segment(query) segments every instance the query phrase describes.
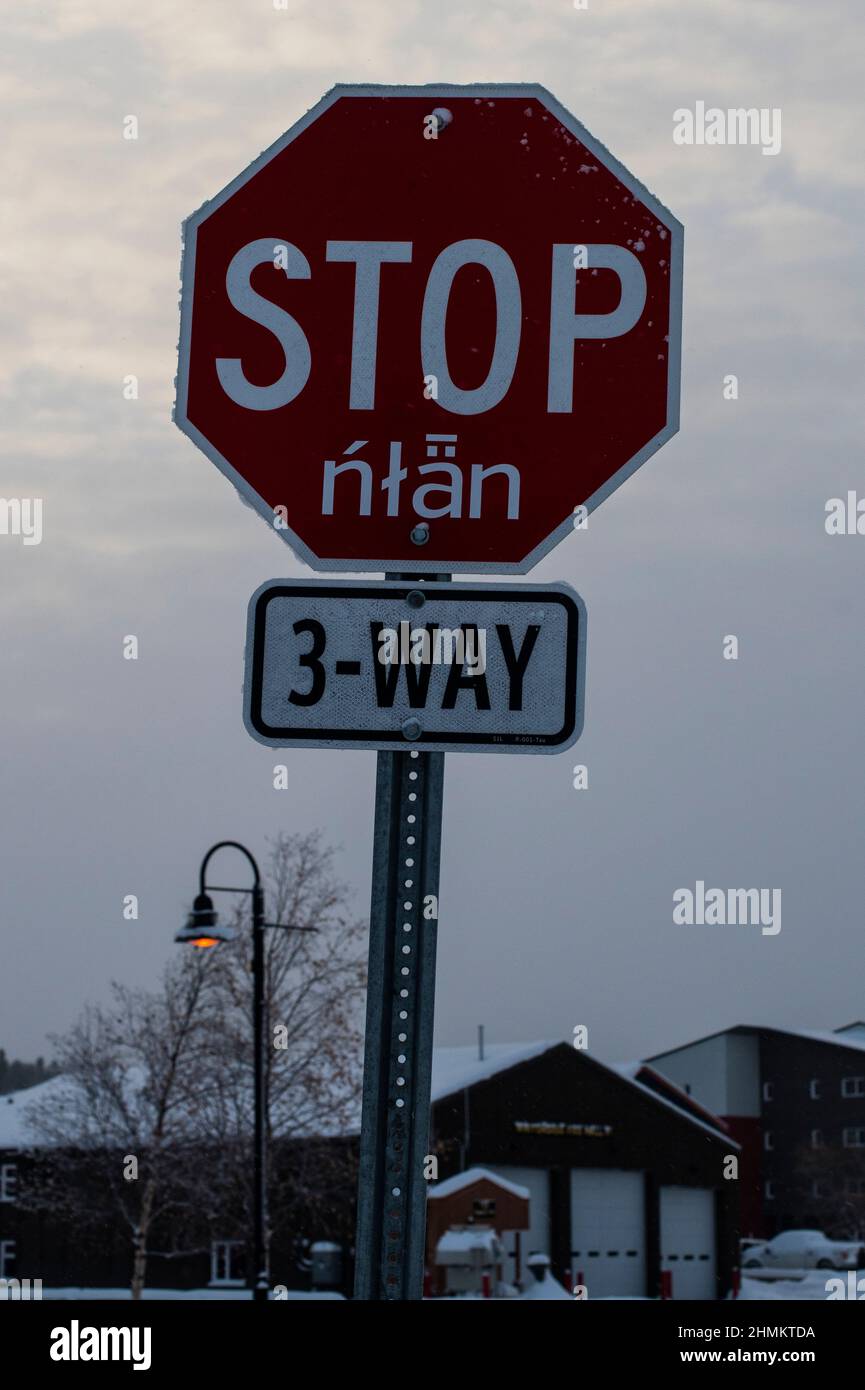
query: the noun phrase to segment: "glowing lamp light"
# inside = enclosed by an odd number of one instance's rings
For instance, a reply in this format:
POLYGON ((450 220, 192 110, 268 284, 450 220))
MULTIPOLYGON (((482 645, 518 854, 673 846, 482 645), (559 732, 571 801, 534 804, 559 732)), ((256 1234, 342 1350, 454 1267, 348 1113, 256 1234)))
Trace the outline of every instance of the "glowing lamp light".
POLYGON ((177 933, 174 939, 176 943, 192 945, 200 949, 209 948, 221 943, 228 943, 236 937, 236 930, 230 926, 218 924, 218 915, 208 894, 200 893, 196 897, 185 924, 177 933))

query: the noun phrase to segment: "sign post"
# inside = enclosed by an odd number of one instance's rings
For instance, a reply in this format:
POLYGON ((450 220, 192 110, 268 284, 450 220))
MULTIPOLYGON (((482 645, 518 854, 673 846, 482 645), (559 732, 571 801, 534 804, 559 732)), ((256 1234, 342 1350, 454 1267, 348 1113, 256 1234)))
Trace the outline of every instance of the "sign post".
POLYGON ((566 585, 453 585, 447 575, 389 575, 385 582, 275 581, 261 586, 249 603, 244 716, 251 735, 269 745, 380 748, 377 769, 354 1297, 366 1300, 412 1300, 422 1298, 444 763, 446 746, 482 751, 557 751, 577 738, 583 720, 585 605, 566 585))
POLYGON ((429 1138, 444 753, 378 753, 369 952, 369 963, 356 1247, 355 1298, 367 1300, 417 1300, 422 1298, 427 1188, 424 1170, 429 1138))
POLYGON ((575 528, 678 430, 683 236, 681 224, 549 92, 533 84, 422 87, 338 86, 185 223, 176 422, 300 558, 319 571, 386 574, 386 583, 273 581, 252 596, 247 637, 244 717, 249 734, 270 746, 371 749, 378 752, 355 1296, 366 1301, 422 1298, 444 751, 555 752, 572 745, 582 727, 586 606, 564 585, 449 584, 451 574, 524 574, 575 528), (458 647, 439 656, 446 631, 458 647))

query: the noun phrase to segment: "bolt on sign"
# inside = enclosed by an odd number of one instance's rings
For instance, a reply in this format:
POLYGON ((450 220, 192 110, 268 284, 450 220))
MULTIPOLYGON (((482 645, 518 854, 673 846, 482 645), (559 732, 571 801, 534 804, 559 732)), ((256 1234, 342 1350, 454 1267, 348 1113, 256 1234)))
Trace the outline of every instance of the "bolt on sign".
POLYGON ((683 229, 675 218, 543 87, 521 85, 392 87, 338 86, 186 223, 176 422, 305 561, 320 571, 525 572, 573 529, 576 508, 594 509, 678 429, 683 229))

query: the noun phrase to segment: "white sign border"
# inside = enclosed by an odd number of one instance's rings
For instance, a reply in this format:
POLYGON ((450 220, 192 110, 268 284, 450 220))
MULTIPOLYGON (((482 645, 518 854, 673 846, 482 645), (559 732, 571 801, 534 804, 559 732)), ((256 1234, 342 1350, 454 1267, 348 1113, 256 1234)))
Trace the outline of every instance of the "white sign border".
POLYGON ((257 742, 269 748, 332 749, 357 751, 477 753, 554 755, 564 752, 575 744, 583 732, 585 711, 587 611, 583 597, 567 583, 561 581, 512 585, 467 581, 453 585, 447 582, 412 585, 411 579, 376 581, 367 579, 343 580, 297 577, 289 579, 272 579, 259 586, 249 601, 244 662, 243 721, 248 734, 257 742), (578 612, 576 649, 573 727, 561 741, 553 744, 508 743, 504 744, 399 739, 396 735, 390 738, 325 739, 314 736, 275 738, 260 731, 252 720, 252 707, 255 691, 254 665, 257 609, 260 599, 272 590, 286 588, 337 590, 368 589, 377 592, 406 592, 416 587, 425 592, 432 590, 445 599, 457 598, 461 590, 480 591, 494 598, 530 600, 545 594, 558 594, 574 605, 578 612))

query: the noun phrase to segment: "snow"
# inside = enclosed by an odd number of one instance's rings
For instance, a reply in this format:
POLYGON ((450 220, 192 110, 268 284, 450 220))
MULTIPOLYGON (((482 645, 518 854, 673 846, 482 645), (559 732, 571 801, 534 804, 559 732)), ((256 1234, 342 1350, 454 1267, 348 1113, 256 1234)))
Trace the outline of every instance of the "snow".
MULTIPOLYGON (((246 1288, 221 1289, 209 1288, 186 1290, 147 1288, 142 1292, 142 1300, 150 1301, 251 1301, 250 1291, 246 1288)), ((55 1287, 42 1289, 42 1300, 57 1301, 130 1301, 130 1288, 55 1287)), ((344 1295, 334 1292, 288 1290, 285 1298, 271 1299, 275 1302, 301 1300, 334 1300, 345 1301, 344 1295)))
POLYGON ((22 1149, 32 1146, 34 1139, 27 1122, 27 1116, 30 1108, 36 1101, 57 1094, 62 1095, 67 1085, 65 1076, 57 1076, 27 1089, 0 1096, 0 1149, 22 1149))
POLYGON ((843 1026, 834 1031, 839 1034, 854 1034, 865 1039, 865 1022, 858 1020, 843 1026))
POLYGON ((519 1297, 524 1301, 575 1301, 572 1295, 568 1294, 562 1285, 547 1271, 543 1279, 539 1281, 533 1277, 531 1283, 527 1286, 519 1297))
POLYGON ((837 1030, 813 1030, 784 1028, 754 1024, 743 1024, 713 1033, 669 1049, 648 1059, 650 1064, 711 1039, 738 1032, 756 1033, 762 1032, 819 1042, 861 1053, 865 1051, 865 1024, 854 1023, 837 1030))
POLYGON ((739 1301, 829 1301, 826 1289, 827 1280, 840 1277, 846 1281, 846 1272, 839 1271, 822 1270, 820 1271, 809 1271, 798 1277, 791 1271, 791 1277, 779 1278, 767 1280, 743 1276, 739 1301))
MULTIPOLYGON (((498 1073, 562 1045, 560 1040, 523 1044, 499 1044, 485 1045, 485 1058, 480 1062, 476 1046, 441 1048, 434 1049, 432 1092, 432 1100, 436 1101, 493 1076, 498 1073)), ((637 1088, 645 1095, 717 1138, 722 1137, 734 1150, 739 1148, 718 1119, 716 1124, 699 1119, 691 1109, 679 1106, 670 1098, 660 1094, 637 1079, 637 1073, 647 1065, 642 1062, 607 1065, 593 1058, 596 1064, 604 1067, 637 1088)), ((664 1084, 669 1085, 667 1078, 663 1077, 664 1084)))
MULTIPOLYGON (((438 1101, 566 1044, 562 1039, 517 1043, 497 1043, 485 1045, 483 1061, 479 1059, 477 1045, 434 1048, 431 1099, 438 1101)), ((61 1092, 69 1083, 65 1077, 58 1076, 30 1088, 0 1097, 0 1149, 25 1149, 34 1145, 33 1135, 27 1124, 27 1114, 30 1107, 53 1091, 61 1092)), ((710 1122, 701 1120, 690 1110, 642 1083, 637 1077, 645 1062, 627 1063, 610 1066, 593 1058, 595 1065, 601 1066, 638 1089, 656 1103, 665 1107, 716 1137, 722 1136, 732 1148, 738 1147, 728 1135, 710 1122)), ((831 1034, 801 1034, 865 1052, 865 1038, 860 1042, 849 1042, 831 1034)), ((359 1124, 349 1127, 349 1132, 359 1132, 359 1124)))
POLYGON ((436 1246, 436 1264, 455 1263, 451 1257, 459 1255, 468 1255, 478 1252, 489 1256, 489 1262, 497 1262, 499 1255, 498 1243, 495 1232, 490 1228, 476 1227, 467 1229, 452 1228, 443 1234, 436 1246))
POLYGON ((530 1199, 529 1189, 509 1181, 490 1171, 481 1167, 474 1167, 439 1183, 429 1189, 429 1199, 445 1197, 472 1185, 481 1180, 486 1180, 507 1191, 523 1199, 530 1199))
MULTIPOLYGON (((791 1276, 769 1280, 743 1277, 739 1301, 834 1301, 827 1299, 826 1279, 839 1277, 846 1280, 846 1272, 808 1271, 798 1275, 791 1271, 791 1276)), ((208 1288, 184 1290, 150 1288, 143 1291, 143 1301, 249 1301, 249 1291, 245 1288, 220 1289, 208 1288)), ((42 1301, 130 1301, 129 1288, 45 1287, 42 1291, 42 1301)), ((576 1301, 548 1272, 542 1281, 533 1280, 519 1297, 525 1301, 576 1301)), ((345 1301, 344 1296, 333 1291, 310 1291, 288 1290, 286 1301, 345 1301)), ((463 1294, 460 1299, 434 1299, 435 1302, 461 1301, 466 1298, 482 1300, 479 1294, 463 1294)))
POLYGON ((837 1047, 841 1047, 860 1052, 865 1052, 865 1037, 852 1037, 848 1034, 843 1034, 827 1030, 770 1029, 771 1031, 830 1044, 837 1047))
POLYGON ((502 1071, 538 1056, 559 1045, 561 1041, 542 1041, 529 1043, 484 1044, 484 1060, 479 1060, 477 1045, 435 1048, 433 1057, 432 1100, 436 1101, 492 1077, 502 1071))
MULTIPOLYGON (((486 1047, 484 1061, 478 1061, 477 1046, 436 1048, 434 1052, 432 1086, 432 1099, 437 1100, 495 1075, 499 1072, 560 1045, 560 1040, 529 1043, 494 1044, 486 1047)), ((58 1076, 27 1089, 0 1096, 0 1149, 25 1149, 34 1145, 34 1137, 27 1123, 29 1108, 43 1098, 49 1098, 53 1090, 61 1093, 68 1083, 66 1077, 58 1076)), ((359 1111, 358 1122, 349 1132, 359 1132, 359 1111)))

